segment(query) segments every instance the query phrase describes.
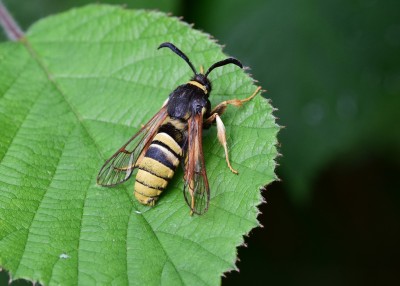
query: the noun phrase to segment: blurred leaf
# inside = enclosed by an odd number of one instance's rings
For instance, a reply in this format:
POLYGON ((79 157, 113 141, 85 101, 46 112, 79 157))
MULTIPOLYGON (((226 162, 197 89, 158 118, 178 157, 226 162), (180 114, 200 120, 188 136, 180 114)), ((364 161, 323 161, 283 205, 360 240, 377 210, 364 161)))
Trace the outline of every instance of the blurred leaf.
MULTIPOLYGON (((162 42, 171 41, 185 51, 195 65, 203 64, 207 67, 214 62, 226 57, 218 46, 206 35, 192 29, 187 25, 162 13, 126 10, 116 7, 95 5, 73 10, 38 22, 29 31, 24 41, 0 44, 0 122, 3 130, 0 142, 0 265, 10 271, 13 278, 25 278, 45 284, 83 285, 96 284, 167 285, 219 284, 221 273, 235 269, 236 247, 244 242, 242 236, 258 225, 256 207, 262 200, 259 188, 275 179, 276 135, 279 128, 275 124, 271 106, 260 95, 239 109, 230 107, 224 115, 233 166, 239 170, 240 176, 231 175, 224 159, 223 151, 216 138, 214 127, 204 133, 205 158, 212 194, 210 209, 204 216, 191 216, 182 194, 182 170, 178 172, 154 209, 142 206, 132 198, 133 180, 113 188, 103 188, 96 185, 95 178, 103 162, 152 116, 175 87, 187 81, 191 75, 190 69, 180 58, 167 50, 156 51, 156 47, 162 42)), ((214 88, 211 99, 214 104, 231 97, 245 98, 255 90, 252 79, 237 67, 227 66, 212 73, 214 88)))
MULTIPOLYGON (((378 150, 397 149, 400 155, 400 130, 397 125, 400 119, 398 108, 400 101, 400 18, 398 14, 400 2, 396 0, 380 1, 346 1, 342 0, 314 1, 250 1, 230 0, 212 1, 208 0, 194 9, 191 19, 199 27, 211 33, 227 45, 227 49, 252 67, 252 72, 263 84, 268 91, 267 95, 278 109, 279 124, 286 127, 280 134, 282 158, 278 170, 282 179, 294 201, 306 203, 310 195, 310 185, 322 169, 339 156, 358 150, 378 150), (225 12, 229 6, 229 13, 225 12)), ((388 152, 388 156, 393 156, 393 152, 388 152)))

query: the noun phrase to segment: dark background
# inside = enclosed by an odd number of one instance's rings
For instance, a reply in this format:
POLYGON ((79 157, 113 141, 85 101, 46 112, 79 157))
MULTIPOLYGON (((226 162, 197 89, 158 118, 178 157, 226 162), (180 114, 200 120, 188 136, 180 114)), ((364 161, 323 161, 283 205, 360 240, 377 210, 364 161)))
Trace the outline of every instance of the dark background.
MULTIPOLYGON (((156 0, 127 1, 96 1, 102 3, 125 3, 128 8, 150 8, 172 13, 215 37, 222 44, 226 45, 225 52, 240 59, 245 65, 251 67, 251 73, 268 92, 265 96, 271 98, 279 124, 286 127, 279 134, 279 149, 283 156, 278 159, 279 166, 277 172, 282 181, 271 184, 263 193, 268 203, 261 206, 262 213, 259 218, 265 228, 254 229, 246 239, 247 248, 239 247, 239 272, 227 273, 221 282, 225 285, 242 285, 246 283, 269 285, 392 285, 399 281, 400 261, 400 109, 400 1, 396 0, 323 0, 288 1, 268 0, 241 1, 237 0, 200 1, 156 0)), ((93 1, 8 0, 4 2, 24 30, 42 17, 86 4, 93 1)), ((0 273, 0 286, 7 282, 6 272, 0 273)))

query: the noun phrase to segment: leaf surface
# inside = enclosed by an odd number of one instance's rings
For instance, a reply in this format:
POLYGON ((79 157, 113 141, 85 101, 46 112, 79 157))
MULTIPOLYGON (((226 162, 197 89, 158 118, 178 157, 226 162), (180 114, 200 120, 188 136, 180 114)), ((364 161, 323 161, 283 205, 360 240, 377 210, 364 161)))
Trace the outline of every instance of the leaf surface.
MULTIPOLYGON (((263 97, 259 96, 239 109, 230 106, 222 118, 226 126, 232 164, 240 171, 240 176, 233 175, 226 166, 223 149, 217 141, 215 128, 205 131, 203 140, 206 166, 212 194, 209 211, 203 216, 189 216, 189 210, 183 198, 182 170, 178 171, 155 207, 151 208, 140 205, 133 197, 133 180, 113 188, 103 188, 96 185, 96 175, 103 163, 146 122, 154 115, 174 88, 190 79, 191 71, 181 59, 169 51, 156 49, 161 42, 172 42, 185 52, 198 69, 201 63, 206 67, 226 57, 219 46, 206 35, 193 29, 188 25, 158 12, 126 10, 119 7, 91 5, 41 20, 29 29, 25 39, 17 43, 0 44, 0 120, 2 132, 0 139, 0 265, 10 271, 13 278, 24 278, 45 284, 82 285, 103 284, 164 285, 214 285, 219 283, 223 272, 235 269, 236 247, 243 242, 243 236, 257 225, 257 205, 263 202, 259 188, 275 179, 276 135, 279 129, 272 114, 273 109, 263 97)), ((222 100, 248 97, 256 88, 251 78, 237 67, 227 66, 214 71, 210 77, 213 82, 212 102, 214 106, 222 100)))

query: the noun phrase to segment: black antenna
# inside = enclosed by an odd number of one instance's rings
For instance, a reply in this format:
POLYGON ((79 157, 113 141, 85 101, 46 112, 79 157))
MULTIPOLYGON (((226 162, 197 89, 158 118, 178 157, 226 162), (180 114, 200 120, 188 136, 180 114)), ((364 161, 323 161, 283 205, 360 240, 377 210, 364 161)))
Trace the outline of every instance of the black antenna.
POLYGON ((229 64, 234 64, 240 67, 241 68, 243 68, 243 64, 242 66, 241 62, 234 58, 228 58, 226 59, 213 64, 207 71, 205 74, 205 77, 207 77, 210 72, 216 68, 219 67, 229 64))
POLYGON ((190 61, 188 57, 180 50, 174 45, 172 43, 166 42, 164 43, 162 43, 158 48, 158 49, 166 47, 170 48, 171 50, 185 60, 191 68, 194 73, 197 74, 197 72, 193 65, 190 61))

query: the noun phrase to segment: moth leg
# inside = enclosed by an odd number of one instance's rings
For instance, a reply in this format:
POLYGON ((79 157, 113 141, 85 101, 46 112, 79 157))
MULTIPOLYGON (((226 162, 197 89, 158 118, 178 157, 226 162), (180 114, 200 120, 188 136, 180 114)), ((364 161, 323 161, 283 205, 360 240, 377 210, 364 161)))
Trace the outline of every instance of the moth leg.
MULTIPOLYGON (((243 103, 247 102, 254 98, 258 93, 261 89, 261 87, 258 87, 253 93, 252 95, 247 98, 241 100, 239 99, 235 99, 224 101, 217 105, 211 112, 211 114, 218 113, 216 114, 222 115, 225 111, 228 105, 233 105, 239 107, 243 105, 243 103)), ((208 123, 212 123, 205 121, 208 123)))
POLYGON ((223 147, 224 149, 226 161, 228 166, 232 173, 237 174, 239 172, 232 168, 229 158, 228 150, 227 146, 226 133, 225 127, 218 113, 214 113, 207 119, 206 119, 205 123, 209 121, 210 122, 214 122, 215 120, 217 127, 217 136, 219 141, 223 147))
POLYGON ((229 158, 227 146, 226 135, 225 127, 220 117, 225 111, 228 105, 240 106, 244 103, 249 101, 255 97, 261 89, 259 86, 253 93, 252 95, 247 98, 240 100, 241 99, 236 99, 224 101, 217 105, 211 112, 211 116, 204 121, 202 126, 206 127, 210 126, 212 123, 216 122, 217 128, 217 132, 219 141, 224 148, 226 161, 231 172, 238 175, 238 171, 232 168, 229 158))

